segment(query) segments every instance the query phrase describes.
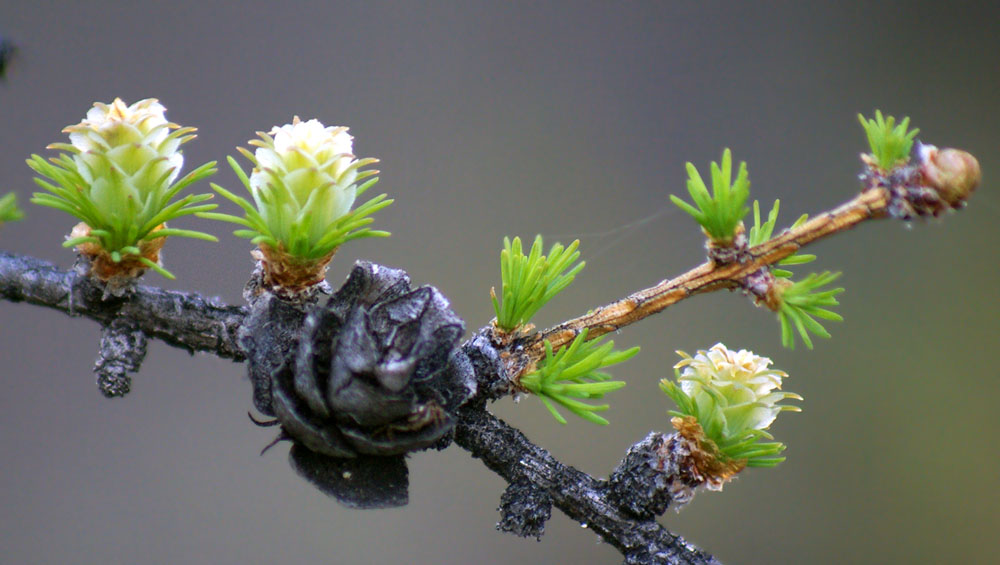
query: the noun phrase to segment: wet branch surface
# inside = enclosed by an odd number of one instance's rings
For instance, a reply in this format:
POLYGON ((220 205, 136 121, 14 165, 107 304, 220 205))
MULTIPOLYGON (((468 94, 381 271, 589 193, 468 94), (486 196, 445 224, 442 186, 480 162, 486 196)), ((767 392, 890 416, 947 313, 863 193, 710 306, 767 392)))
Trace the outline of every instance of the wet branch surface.
POLYGON ((653 519, 644 520, 626 515, 609 501, 608 481, 596 479, 572 467, 560 463, 545 450, 529 441, 524 434, 489 413, 482 402, 462 407, 456 429, 455 442, 481 460, 489 468, 513 485, 528 484, 543 490, 551 497, 552 503, 569 517, 590 529, 625 555, 627 563, 657 563, 710 564, 719 563, 713 557, 672 534, 653 519))
POLYGON ((216 300, 206 299, 197 294, 163 290, 155 287, 139 286, 126 298, 113 298, 102 300, 103 291, 86 278, 73 271, 62 270, 47 262, 38 259, 0 251, 0 298, 13 302, 25 302, 54 309, 75 317, 85 317, 95 320, 103 326, 110 326, 117 320, 126 320, 148 338, 159 339, 168 344, 191 352, 205 352, 236 361, 243 361, 245 356, 236 341, 236 333, 248 311, 246 307, 226 305, 216 300))

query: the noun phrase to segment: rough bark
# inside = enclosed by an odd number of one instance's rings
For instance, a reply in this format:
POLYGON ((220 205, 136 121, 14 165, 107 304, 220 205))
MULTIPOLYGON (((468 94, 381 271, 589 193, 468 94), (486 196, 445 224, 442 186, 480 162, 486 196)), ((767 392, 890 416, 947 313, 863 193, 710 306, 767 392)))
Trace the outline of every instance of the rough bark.
POLYGON ((103 291, 87 278, 72 270, 64 271, 42 260, 0 251, 0 298, 14 302, 25 302, 58 310, 70 315, 90 318, 106 326, 118 319, 130 320, 148 338, 158 339, 170 345, 191 352, 205 352, 236 361, 243 361, 245 356, 235 337, 247 313, 246 307, 226 305, 215 299, 207 299, 196 293, 183 293, 139 285, 125 297, 102 300, 103 291))

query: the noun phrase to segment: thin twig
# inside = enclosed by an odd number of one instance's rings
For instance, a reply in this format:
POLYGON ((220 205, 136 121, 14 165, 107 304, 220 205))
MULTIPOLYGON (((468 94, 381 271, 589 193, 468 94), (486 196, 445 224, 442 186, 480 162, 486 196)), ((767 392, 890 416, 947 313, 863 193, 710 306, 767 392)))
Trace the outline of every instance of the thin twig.
POLYGON ((794 229, 787 230, 770 240, 749 249, 749 260, 721 265, 707 262, 675 278, 665 280, 654 286, 634 293, 623 299, 595 309, 587 314, 567 321, 527 338, 527 342, 523 344, 530 364, 544 358, 544 341, 549 341, 555 350, 571 342, 582 330, 587 329, 589 337, 595 338, 651 316, 690 296, 716 290, 740 288, 742 279, 764 267, 775 263, 795 253, 803 246, 815 240, 849 229, 866 220, 886 217, 891 194, 884 188, 873 188, 863 192, 849 202, 813 218, 794 229))

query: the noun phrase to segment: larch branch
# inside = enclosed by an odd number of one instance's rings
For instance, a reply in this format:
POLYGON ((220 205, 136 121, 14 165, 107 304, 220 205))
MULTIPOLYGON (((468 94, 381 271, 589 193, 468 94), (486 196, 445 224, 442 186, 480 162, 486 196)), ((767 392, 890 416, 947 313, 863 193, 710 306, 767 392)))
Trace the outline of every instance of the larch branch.
POLYGON ((749 260, 720 265, 707 262, 675 278, 665 280, 654 286, 634 293, 620 300, 598 308, 587 314, 567 321, 530 337, 526 349, 531 360, 536 361, 544 357, 544 341, 549 341, 555 350, 569 343, 583 330, 587 328, 589 337, 595 338, 651 316, 690 296, 716 290, 740 288, 742 279, 766 266, 772 265, 796 252, 803 246, 818 239, 849 229, 866 220, 886 217, 891 194, 884 188, 873 188, 863 192, 849 202, 813 218, 793 229, 789 229, 770 240, 749 249, 749 260))

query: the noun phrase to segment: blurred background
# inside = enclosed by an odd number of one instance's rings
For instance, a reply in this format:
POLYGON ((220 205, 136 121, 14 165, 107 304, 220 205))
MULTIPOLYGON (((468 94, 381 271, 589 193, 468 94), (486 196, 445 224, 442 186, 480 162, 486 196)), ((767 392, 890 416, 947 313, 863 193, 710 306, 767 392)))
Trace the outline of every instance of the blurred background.
MULTIPOLYGON (((602 477, 650 430, 667 430, 669 402, 656 388, 682 351, 706 349, 718 341, 769 356, 792 376, 786 387, 805 396, 802 414, 784 414, 771 431, 790 447, 777 470, 748 470, 721 493, 702 492, 681 513, 667 512, 664 524, 727 563, 975 563, 995 560, 1000 499, 1000 382, 995 354, 1000 338, 996 170, 1000 170, 1000 39, 988 3, 787 3, 766 9, 726 4, 619 3, 175 2, 165 3, 0 2, 0 30, 21 48, 0 91, 0 192, 17 191, 28 218, 0 229, 0 248, 71 266, 74 254, 58 246, 76 220, 27 202, 34 187, 25 158, 64 138, 61 128, 79 122, 95 100, 160 98, 173 122, 198 127, 200 137, 186 146, 186 169, 235 154, 235 147, 294 115, 352 127, 357 155, 381 158, 379 185, 397 201, 375 219, 393 238, 352 243, 339 251, 328 278, 336 287, 358 258, 406 269, 416 284, 436 284, 473 331, 489 321, 502 236, 543 234, 549 243, 579 238, 587 267, 574 284, 536 318, 545 327, 684 271, 704 260, 702 236, 692 220, 668 203, 668 193, 684 194, 685 160, 704 170, 727 147, 749 164, 753 196, 768 204, 780 197, 783 227, 801 214, 829 209, 858 193, 859 154, 866 146, 856 113, 910 115, 924 142, 968 149, 980 158, 985 180, 964 211, 912 226, 876 221, 808 248, 820 256, 813 270, 843 270, 842 321, 814 349, 783 350, 775 317, 737 294, 717 293, 688 300, 615 336, 621 346, 641 345, 643 353, 614 371, 629 386, 612 396, 608 428, 575 421, 560 427, 535 398, 495 403, 493 410, 566 463, 602 477)), ((128 398, 102 399, 91 372, 100 333, 97 324, 28 305, 0 302, 0 548, 10 563, 467 563, 618 563, 622 556, 556 511, 540 543, 494 530, 503 481, 458 447, 411 456, 409 507, 363 512, 343 508, 296 476, 286 462, 287 444, 258 455, 274 433, 249 422, 250 388, 242 365, 152 344, 128 398)), ((219 244, 173 238, 163 256, 177 282, 147 273, 145 284, 199 292, 237 304, 252 264, 248 242, 231 236, 231 225, 192 219, 175 224, 215 233, 219 244)), ((243 190, 225 167, 213 180, 233 190, 243 190)))

